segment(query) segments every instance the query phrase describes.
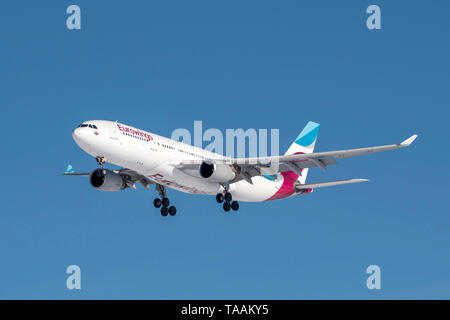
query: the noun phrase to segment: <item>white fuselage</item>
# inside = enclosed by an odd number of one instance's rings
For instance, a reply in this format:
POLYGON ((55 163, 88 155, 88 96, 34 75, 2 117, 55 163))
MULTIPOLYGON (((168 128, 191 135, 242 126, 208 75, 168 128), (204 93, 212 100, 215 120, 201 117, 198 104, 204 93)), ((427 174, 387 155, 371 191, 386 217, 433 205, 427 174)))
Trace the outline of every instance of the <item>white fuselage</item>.
MULTIPOLYGON (((72 135, 76 143, 86 152, 94 157, 103 157, 106 162, 135 171, 153 181, 166 187, 175 189, 186 193, 214 195, 223 191, 222 185, 216 182, 211 182, 201 177, 198 172, 186 173, 171 165, 178 161, 227 158, 222 155, 214 153, 177 141, 138 129, 116 122, 102 120, 86 121, 85 124, 90 124, 94 127, 79 127, 74 130, 72 135)), ((231 184, 229 190, 235 200, 252 202, 269 200, 278 193, 277 199, 283 198, 292 194, 282 195, 283 191, 286 187, 283 183, 284 177, 280 175, 276 180, 269 180, 262 176, 252 178, 253 185, 244 180, 231 184)))

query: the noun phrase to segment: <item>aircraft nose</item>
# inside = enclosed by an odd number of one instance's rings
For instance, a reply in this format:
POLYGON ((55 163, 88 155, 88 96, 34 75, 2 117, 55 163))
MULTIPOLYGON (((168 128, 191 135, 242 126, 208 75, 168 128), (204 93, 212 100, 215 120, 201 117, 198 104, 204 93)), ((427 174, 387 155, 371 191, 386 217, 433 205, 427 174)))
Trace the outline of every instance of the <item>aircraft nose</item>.
POLYGON ((72 133, 72 136, 75 142, 81 147, 85 146, 86 142, 86 132, 85 128, 83 128, 77 127, 79 128, 75 128, 72 133))
POLYGON ((79 139, 80 133, 80 128, 75 128, 72 133, 73 140, 74 139, 77 143, 77 139, 79 139))

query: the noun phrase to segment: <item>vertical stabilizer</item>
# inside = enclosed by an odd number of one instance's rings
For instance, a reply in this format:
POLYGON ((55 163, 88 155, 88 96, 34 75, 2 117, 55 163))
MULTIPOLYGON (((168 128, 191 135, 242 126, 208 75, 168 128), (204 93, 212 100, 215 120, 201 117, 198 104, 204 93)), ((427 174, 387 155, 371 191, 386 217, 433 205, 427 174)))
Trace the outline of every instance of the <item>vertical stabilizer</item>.
MULTIPOLYGON (((314 152, 314 148, 317 138, 320 124, 311 121, 310 120, 289 148, 285 154, 285 155, 298 154, 305 154, 314 152)), ((301 174, 297 179, 300 183, 304 184, 305 183, 308 171, 308 167, 301 170, 301 174)))

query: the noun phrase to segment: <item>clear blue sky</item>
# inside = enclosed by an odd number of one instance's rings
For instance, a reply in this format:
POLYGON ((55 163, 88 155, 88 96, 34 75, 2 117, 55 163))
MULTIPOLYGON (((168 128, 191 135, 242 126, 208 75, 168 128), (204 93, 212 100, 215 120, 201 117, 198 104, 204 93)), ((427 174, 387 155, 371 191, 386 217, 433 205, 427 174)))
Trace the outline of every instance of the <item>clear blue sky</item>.
POLYGON ((2 3, 0 17, 0 73, 2 204, 0 224, 0 298, 449 298, 450 281, 450 239, 448 145, 450 62, 449 1, 226 1, 116 2, 106 1, 9 1, 2 3), (417 132, 419 137, 411 148, 341 161, 326 173, 311 169, 308 182, 350 178, 370 178, 369 183, 322 189, 308 195, 267 203, 242 203, 238 214, 225 214, 212 197, 193 196, 174 191, 168 191, 179 212, 176 217, 163 218, 151 203, 156 194, 142 189, 107 194, 92 189, 84 177, 64 177, 60 174, 70 162, 76 170, 94 170, 96 162, 76 146, 70 134, 75 126, 87 119, 112 119, 167 136, 176 128, 192 128, 194 120, 202 120, 205 128, 279 128, 281 150, 286 149, 309 119, 322 124, 315 150, 321 151, 395 143, 417 132), (377 3, 382 9, 382 30, 370 31, 365 27, 366 7, 377 3), (82 271, 82 290, 76 292, 65 289, 67 265, 78 264, 82 271), (66 30, 66 7, 77 3, 82 9, 82 31, 66 30), (381 291, 371 291, 366 288, 366 267, 374 263, 382 267, 381 291))

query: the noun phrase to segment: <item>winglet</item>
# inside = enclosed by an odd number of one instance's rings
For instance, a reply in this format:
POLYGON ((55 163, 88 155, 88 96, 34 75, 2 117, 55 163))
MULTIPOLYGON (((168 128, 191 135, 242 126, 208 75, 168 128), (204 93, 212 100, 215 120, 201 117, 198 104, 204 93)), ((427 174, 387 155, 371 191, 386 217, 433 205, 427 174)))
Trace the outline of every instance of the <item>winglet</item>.
POLYGON ((418 136, 419 135, 415 134, 413 135, 407 139, 400 143, 402 144, 399 145, 403 146, 407 146, 411 145, 418 136))
POLYGON ((73 173, 74 172, 73 169, 72 165, 69 164, 67 167, 66 171, 64 172, 67 173, 73 173))

